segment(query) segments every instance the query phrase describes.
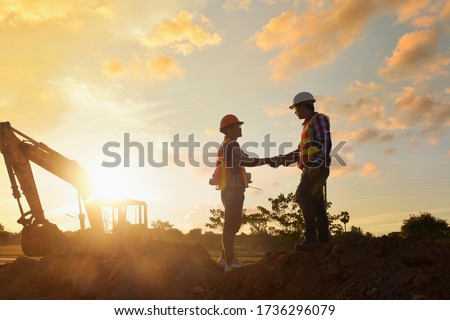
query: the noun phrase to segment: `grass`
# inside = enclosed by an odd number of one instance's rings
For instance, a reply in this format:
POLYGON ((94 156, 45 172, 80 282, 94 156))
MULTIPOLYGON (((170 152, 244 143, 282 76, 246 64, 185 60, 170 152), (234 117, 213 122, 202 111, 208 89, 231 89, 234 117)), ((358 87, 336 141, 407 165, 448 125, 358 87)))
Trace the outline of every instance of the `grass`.
MULTIPOLYGON (((256 262, 260 260, 264 256, 264 252, 240 250, 238 246, 235 250, 236 256, 243 262, 247 263, 256 262)), ((20 244, 16 245, 0 245, 0 257, 14 257, 23 256, 24 254, 21 248, 20 244)), ((212 258, 216 260, 220 257, 221 253, 219 250, 209 251, 212 258)))
MULTIPOLYGON (((235 254, 238 258, 241 261, 245 263, 252 263, 261 260, 265 253, 264 252, 250 251, 243 251, 236 248, 235 250, 235 254)), ((209 251, 210 255, 213 260, 217 260, 220 257, 221 253, 220 251, 209 251)))
POLYGON ((2 245, 4 246, 0 246, 0 256, 5 257, 14 257, 23 256, 24 254, 21 248, 21 245, 2 245))

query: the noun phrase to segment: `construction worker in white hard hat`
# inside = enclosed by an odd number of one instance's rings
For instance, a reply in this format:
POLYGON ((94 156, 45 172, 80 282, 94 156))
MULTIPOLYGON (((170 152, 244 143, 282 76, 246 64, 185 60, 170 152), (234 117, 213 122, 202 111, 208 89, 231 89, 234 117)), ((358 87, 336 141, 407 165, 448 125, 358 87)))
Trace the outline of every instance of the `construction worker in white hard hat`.
POLYGON ((219 149, 215 172, 209 184, 215 185, 217 189, 221 191, 221 200, 224 206, 225 213, 222 238, 222 253, 220 258, 217 262, 220 266, 224 267, 226 272, 244 265, 236 257, 234 251, 234 239, 241 226, 242 220, 242 213, 245 196, 244 194, 250 180, 250 175, 245 171, 245 167, 251 167, 260 166, 271 162, 270 158, 259 159, 250 157, 242 151, 237 139, 242 136, 241 122, 235 115, 229 114, 223 117, 220 123, 220 130, 225 136, 223 141, 219 149))
POLYGON ((298 118, 303 120, 301 138, 297 149, 290 153, 273 158, 277 166, 282 165, 287 166, 295 162, 302 171, 301 179, 296 192, 296 198, 302 211, 305 222, 304 242, 294 245, 294 251, 303 251, 316 249, 320 243, 325 243, 329 241, 329 223, 326 210, 326 206, 324 194, 324 190, 329 173, 329 167, 331 163, 330 152, 332 144, 330 134, 330 122, 328 117, 324 114, 316 112, 314 104, 316 101, 313 95, 308 92, 300 92, 293 98, 293 103, 289 108, 293 110, 298 118))

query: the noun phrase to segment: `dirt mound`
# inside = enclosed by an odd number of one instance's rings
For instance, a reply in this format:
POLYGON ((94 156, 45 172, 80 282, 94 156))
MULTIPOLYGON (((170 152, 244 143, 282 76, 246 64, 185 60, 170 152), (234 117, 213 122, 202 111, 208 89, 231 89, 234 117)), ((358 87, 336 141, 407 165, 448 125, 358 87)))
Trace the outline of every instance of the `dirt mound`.
POLYGON ((223 275, 223 269, 219 268, 204 248, 200 246, 191 246, 171 243, 153 242, 132 250, 127 250, 124 254, 110 257, 102 257, 90 255, 49 256, 38 260, 22 257, 11 263, 0 268, 0 299, 195 299, 202 298, 208 290, 213 289, 223 275))
POLYGON ((203 247, 161 242, 152 242, 119 255, 104 257, 74 255, 46 257, 39 260, 20 258, 11 264, 0 267, 0 299, 265 299, 450 299, 450 243, 426 242, 400 238, 380 237, 382 238, 348 240, 331 242, 325 246, 312 252, 279 252, 267 253, 261 261, 232 271, 226 274, 215 263, 203 247))
POLYGON ((350 240, 339 242, 332 242, 314 252, 267 253, 265 258, 255 266, 249 266, 228 275, 226 281, 222 281, 208 298, 213 299, 450 299, 450 244, 409 240, 398 238, 382 237, 380 238, 350 240))

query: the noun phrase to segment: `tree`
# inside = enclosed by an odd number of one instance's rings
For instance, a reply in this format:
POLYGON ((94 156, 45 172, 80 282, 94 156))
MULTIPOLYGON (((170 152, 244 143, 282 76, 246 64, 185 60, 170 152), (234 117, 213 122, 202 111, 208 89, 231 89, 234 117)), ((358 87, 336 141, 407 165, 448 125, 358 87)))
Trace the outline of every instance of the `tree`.
POLYGON ((205 226, 213 230, 218 229, 223 229, 224 213, 225 215, 224 210, 220 209, 210 209, 210 218, 209 216, 210 223, 206 223, 205 226))
POLYGON ((151 222, 151 227, 154 228, 149 230, 149 234, 151 235, 154 240, 159 240, 171 242, 182 242, 183 237, 183 233, 179 230, 175 228, 173 228, 173 225, 168 221, 164 221, 159 220, 151 222))
POLYGON ((168 221, 162 221, 158 219, 159 220, 151 222, 151 227, 158 230, 162 231, 166 231, 172 229, 173 229, 173 225, 168 221))
POLYGON ((202 234, 202 229, 200 228, 193 228, 195 229, 191 229, 188 233, 184 235, 185 240, 189 243, 201 243, 203 239, 202 234))
POLYGON ((200 238, 202 234, 202 229, 200 228, 193 228, 195 229, 191 229, 186 235, 191 237, 194 238, 200 238))
MULTIPOLYGON (((281 238, 283 242, 298 241, 304 235, 305 225, 301 209, 298 204, 294 192, 285 195, 281 193, 275 198, 269 198, 271 205, 271 210, 261 206, 257 207, 258 211, 247 215, 243 209, 243 216, 242 225, 248 224, 252 235, 257 235, 257 241, 265 242, 269 242, 268 238, 281 238)), ((211 229, 223 229, 224 213, 223 209, 210 209, 210 222, 204 225, 211 229)), ((331 235, 342 234, 343 230, 342 225, 335 222, 340 219, 340 215, 331 216, 328 210, 332 205, 331 201, 326 203, 327 214, 329 221, 331 235)))
POLYGON ((350 220, 350 216, 348 212, 346 211, 342 211, 344 212, 341 212, 339 220, 344 224, 344 232, 346 232, 346 225, 349 221, 350 220))
POLYGON ((280 193, 277 198, 271 198, 267 199, 271 202, 271 211, 261 206, 257 208, 263 216, 267 218, 267 226, 272 222, 276 225, 272 227, 267 227, 270 228, 265 231, 274 235, 293 240, 297 240, 303 236, 305 228, 305 225, 302 213, 295 196, 293 192, 291 192, 287 195, 280 193))
POLYGON ((361 227, 351 226, 350 231, 351 234, 356 235, 368 237, 373 237, 374 235, 372 233, 368 232, 364 232, 361 227))
MULTIPOLYGON (((210 223, 206 223, 205 226, 213 230, 218 229, 220 230, 223 229, 223 226, 225 214, 224 210, 220 209, 210 209, 210 214, 211 212, 210 218, 209 216, 210 223)), ((248 217, 245 212, 247 211, 243 208, 242 215, 242 225, 243 225, 247 224, 248 218, 248 217)))
POLYGON ((266 209, 260 206, 257 207, 259 211, 248 215, 247 218, 247 223, 250 227, 251 234, 255 235, 268 234, 272 234, 274 228, 269 226, 270 218, 270 212, 266 209))
POLYGON ((401 227, 401 232, 402 236, 409 237, 415 237, 421 239, 432 239, 434 240, 450 238, 450 227, 446 220, 434 217, 428 212, 420 212, 420 215, 410 215, 410 218, 403 220, 403 223, 401 227))
POLYGON ((5 242, 10 238, 12 234, 7 231, 5 231, 4 225, 0 224, 0 243, 4 243, 5 242))
POLYGON ((329 222, 329 226, 330 234, 333 236, 340 235, 344 233, 344 230, 341 224, 339 223, 334 222, 337 221, 340 219, 340 214, 334 215, 332 215, 328 212, 327 214, 329 222))

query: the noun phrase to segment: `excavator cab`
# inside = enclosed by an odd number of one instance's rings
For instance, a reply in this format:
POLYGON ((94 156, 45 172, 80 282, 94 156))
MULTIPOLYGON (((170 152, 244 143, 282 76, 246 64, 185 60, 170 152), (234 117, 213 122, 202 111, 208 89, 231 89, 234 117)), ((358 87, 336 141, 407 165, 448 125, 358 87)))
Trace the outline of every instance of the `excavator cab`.
POLYGON ((132 199, 121 199, 123 200, 107 201, 101 201, 96 203, 96 206, 100 206, 107 217, 106 218, 106 226, 105 231, 109 231, 113 232, 119 229, 131 226, 136 229, 147 229, 148 225, 147 205, 145 201, 143 201, 132 199))

